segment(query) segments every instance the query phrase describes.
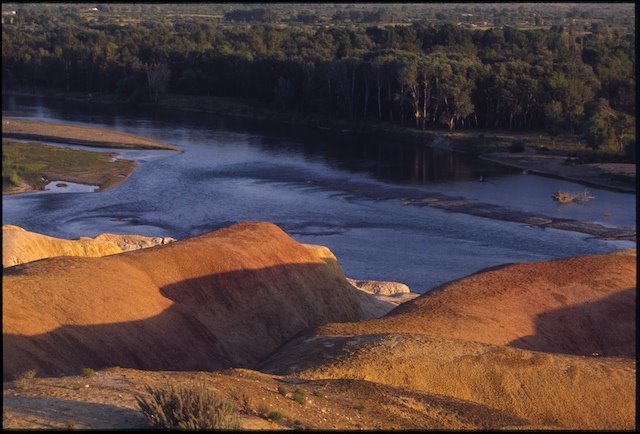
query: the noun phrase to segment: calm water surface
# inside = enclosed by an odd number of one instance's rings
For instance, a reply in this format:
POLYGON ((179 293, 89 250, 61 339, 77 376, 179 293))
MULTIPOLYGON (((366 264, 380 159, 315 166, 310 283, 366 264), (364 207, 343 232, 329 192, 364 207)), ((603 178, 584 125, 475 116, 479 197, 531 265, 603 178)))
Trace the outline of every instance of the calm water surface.
POLYGON ((103 127, 143 135, 178 145, 184 152, 115 150, 123 157, 139 161, 139 167, 124 184, 102 193, 50 192, 3 197, 3 224, 15 224, 32 231, 65 238, 96 235, 105 232, 184 238, 241 221, 271 221, 301 242, 327 245, 335 254, 349 277, 402 281, 418 293, 486 267, 510 262, 531 261, 611 251, 618 248, 635 247, 635 243, 596 240, 586 235, 562 231, 537 229, 524 225, 403 204, 403 194, 415 194, 416 190, 444 194, 552 217, 560 217, 624 228, 635 228, 635 195, 587 188, 597 198, 585 205, 560 206, 549 198, 553 190, 585 191, 584 185, 530 175, 462 155, 378 141, 373 138, 329 137, 322 131, 287 128, 188 112, 138 111, 127 108, 64 102, 28 97, 4 97, 2 115, 103 127), (487 182, 477 182, 481 175, 487 182))

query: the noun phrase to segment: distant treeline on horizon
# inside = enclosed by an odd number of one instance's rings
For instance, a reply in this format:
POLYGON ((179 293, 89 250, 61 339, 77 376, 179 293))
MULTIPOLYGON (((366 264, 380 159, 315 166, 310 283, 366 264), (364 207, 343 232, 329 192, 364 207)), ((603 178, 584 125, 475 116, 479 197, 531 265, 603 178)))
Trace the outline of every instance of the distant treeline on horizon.
POLYGON ((575 6, 558 4, 514 4, 508 6, 473 4, 428 5, 331 5, 314 4, 280 5, 204 4, 166 5, 64 4, 54 5, 2 4, 3 86, 28 85, 95 93, 113 93, 133 103, 157 100, 163 92, 260 100, 277 108, 344 119, 392 122, 424 129, 498 128, 543 129, 551 133, 590 131, 588 145, 595 147, 614 143, 620 147, 635 123, 635 33, 632 4, 575 6), (137 12, 137 19, 123 19, 126 7, 137 12))

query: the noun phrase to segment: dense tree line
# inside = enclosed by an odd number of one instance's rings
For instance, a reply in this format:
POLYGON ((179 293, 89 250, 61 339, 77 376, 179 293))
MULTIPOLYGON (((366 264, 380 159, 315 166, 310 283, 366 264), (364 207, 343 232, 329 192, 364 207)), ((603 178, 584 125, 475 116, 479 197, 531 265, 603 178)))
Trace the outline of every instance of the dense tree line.
MULTIPOLYGON (((134 103, 144 99, 157 100, 163 92, 258 99, 282 108, 349 119, 392 122, 423 129, 498 128, 545 129, 551 133, 589 131, 589 145, 596 147, 611 141, 621 145, 632 126, 635 112, 635 34, 596 25, 588 31, 571 26, 554 26, 550 29, 523 30, 506 26, 474 31, 451 23, 440 24, 321 26, 256 24, 218 25, 203 20, 143 21, 135 26, 96 21, 89 23, 73 12, 52 14, 45 11, 23 10, 10 25, 3 25, 2 36, 3 83, 33 85, 95 93, 115 93, 134 103)), ((270 20, 268 8, 256 8, 226 13, 225 18, 232 21, 270 20)))

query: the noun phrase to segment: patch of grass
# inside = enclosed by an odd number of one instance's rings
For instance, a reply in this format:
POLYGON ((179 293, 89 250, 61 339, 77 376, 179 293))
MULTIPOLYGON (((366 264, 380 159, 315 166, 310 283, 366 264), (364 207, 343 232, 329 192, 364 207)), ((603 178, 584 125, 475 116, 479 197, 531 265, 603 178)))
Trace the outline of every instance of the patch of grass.
POLYGON ((282 385, 278 385, 278 386, 277 390, 280 395, 285 396, 286 396, 288 392, 286 388, 285 389, 282 385))
POLYGON ((365 409, 365 406, 361 404, 357 404, 359 405, 354 406, 354 410, 355 408, 356 410, 361 412, 362 411, 365 409))
POLYGON ((35 378, 38 372, 34 369, 30 369, 20 374, 14 379, 13 384, 14 387, 20 389, 27 389, 28 380, 35 378))
POLYGON ((313 395, 320 398, 324 398, 325 396, 324 392, 322 390, 318 389, 317 389, 313 391, 313 395))
POLYGON ((197 386, 169 385, 159 388, 146 386, 147 396, 137 396, 136 400, 140 410, 154 428, 165 429, 205 430, 212 429, 239 429, 239 414, 235 407, 227 401, 222 399, 207 387, 204 382, 197 386))
POLYGON ((28 370, 19 375, 16 379, 32 379, 36 377, 37 373, 38 372, 34 369, 29 369, 31 370, 28 370))
POLYGON ((294 392, 292 396, 293 400, 303 406, 306 402, 306 392, 305 390, 301 388, 297 388, 294 392))
POLYGON ((20 185, 24 182, 36 190, 42 190, 49 180, 58 180, 93 185, 99 185, 101 190, 117 185, 129 176, 136 167, 136 162, 128 160, 118 160, 112 161, 113 154, 86 151, 34 143, 26 143, 3 140, 2 152, 3 166, 3 192, 20 185))
POLYGON ((264 403, 260 403, 258 407, 257 413, 259 416, 268 417, 269 410, 266 404, 264 403))
POLYGON ((274 422, 279 423, 283 422, 284 420, 284 415, 281 413, 277 411, 271 411, 267 416, 268 419, 274 422))
POLYGON ((253 413, 253 411, 251 403, 249 396, 244 393, 243 393, 240 398, 241 408, 244 413, 249 414, 253 413))
POLYGON ((86 378, 88 378, 92 377, 95 373, 96 372, 92 369, 87 367, 83 368, 82 367, 81 374, 82 376, 86 378))

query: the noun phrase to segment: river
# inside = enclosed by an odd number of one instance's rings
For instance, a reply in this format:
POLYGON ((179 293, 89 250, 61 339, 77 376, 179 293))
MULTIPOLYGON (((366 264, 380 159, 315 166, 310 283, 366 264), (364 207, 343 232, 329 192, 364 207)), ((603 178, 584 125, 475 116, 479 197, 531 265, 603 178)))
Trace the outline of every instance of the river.
MULTIPOLYGON (((355 278, 401 281, 419 293, 492 265, 607 252, 621 248, 636 247, 633 241, 603 241, 581 233, 549 229, 443 210, 430 206, 415 206, 406 200, 424 195, 438 195, 504 207, 515 212, 527 212, 551 218, 568 218, 615 228, 636 229, 635 195, 588 187, 595 199, 585 204, 558 205, 549 198, 555 190, 584 191, 585 187, 571 182, 525 174, 465 155, 418 146, 408 146, 345 134, 337 138, 319 130, 285 127, 198 113, 160 110, 135 110, 127 107, 63 101, 37 97, 3 96, 3 116, 62 122, 112 129, 146 136, 179 146, 184 152, 162 151, 114 150, 124 158, 134 159, 140 164, 132 176, 119 186, 104 192, 43 192, 3 197, 3 222, 55 237, 74 238, 108 232, 184 238, 242 221, 269 221, 278 225, 299 242, 326 245, 335 253, 347 276, 355 278)), ((113 149, 89 148, 95 151, 109 152, 113 149)))

